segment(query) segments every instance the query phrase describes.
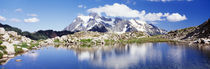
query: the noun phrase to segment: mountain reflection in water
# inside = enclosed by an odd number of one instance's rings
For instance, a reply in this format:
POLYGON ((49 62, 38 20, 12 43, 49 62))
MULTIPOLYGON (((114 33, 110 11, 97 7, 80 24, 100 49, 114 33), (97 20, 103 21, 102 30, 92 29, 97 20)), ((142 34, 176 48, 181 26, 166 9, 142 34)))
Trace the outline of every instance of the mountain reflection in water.
POLYGON ((0 66, 0 68, 13 69, 66 69, 70 68, 75 69, 118 69, 136 68, 138 69, 140 68, 144 68, 149 69, 147 68, 164 69, 196 69, 206 69, 210 68, 210 61, 209 57, 210 47, 208 46, 195 46, 191 47, 185 44, 177 43, 147 43, 137 44, 133 43, 135 44, 125 44, 127 45, 118 44, 111 46, 99 46, 88 48, 83 48, 61 47, 57 48, 51 47, 46 47, 42 49, 38 50, 34 50, 32 54, 32 52, 26 53, 21 56, 18 56, 13 59, 10 60, 7 64, 0 66), (24 61, 20 62, 15 62, 15 59, 21 59, 24 61))
MULTIPOLYGON (((98 66, 104 66, 110 68, 128 68, 134 66, 151 64, 148 66, 162 65, 167 65, 172 67, 176 67, 176 65, 181 66, 181 68, 184 64, 182 66, 182 63, 186 63, 188 58, 191 56, 186 55, 186 47, 180 46, 176 43, 177 46, 171 46, 169 47, 167 44, 163 43, 144 43, 142 44, 128 44, 124 46, 99 47, 98 49, 73 49, 78 57, 79 60, 82 61, 90 61, 90 63, 95 65, 98 66)), ((168 44, 170 45, 170 43, 168 44)), ((171 45, 173 45, 172 43, 171 45)), ((209 51, 208 49, 207 51, 209 51)), ((156 66, 158 67, 160 66, 156 66)), ((164 66, 163 68, 165 68, 164 66)), ((188 48, 187 49, 188 51, 188 48)))

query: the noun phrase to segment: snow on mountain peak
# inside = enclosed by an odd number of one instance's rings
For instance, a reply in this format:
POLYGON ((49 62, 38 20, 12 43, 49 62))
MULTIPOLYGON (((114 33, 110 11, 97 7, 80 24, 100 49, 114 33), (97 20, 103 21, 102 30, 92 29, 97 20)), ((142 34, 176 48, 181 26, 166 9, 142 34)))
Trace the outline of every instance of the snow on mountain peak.
POLYGON ((98 29, 98 32, 103 31, 103 29, 107 31, 106 32, 123 33, 128 32, 141 31, 147 33, 151 35, 161 34, 165 34, 167 32, 163 30, 156 27, 156 26, 149 24, 148 24, 144 21, 134 19, 126 20, 128 19, 116 18, 110 18, 102 16, 97 15, 99 14, 93 13, 91 13, 87 16, 81 15, 76 18, 69 26, 64 29, 64 30, 71 31, 97 31, 98 29))

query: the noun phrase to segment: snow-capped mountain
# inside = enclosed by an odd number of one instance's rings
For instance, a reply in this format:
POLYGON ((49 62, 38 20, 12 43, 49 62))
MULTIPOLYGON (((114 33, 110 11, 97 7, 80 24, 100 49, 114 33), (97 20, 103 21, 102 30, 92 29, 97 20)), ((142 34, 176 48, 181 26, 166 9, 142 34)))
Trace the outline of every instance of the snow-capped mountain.
POLYGON ((90 31, 105 32, 122 33, 128 32, 141 31, 145 32, 151 35, 164 34, 166 33, 166 31, 155 26, 151 24, 147 24, 145 21, 135 20, 137 19, 133 19, 127 20, 129 19, 115 18, 110 18, 102 16, 100 16, 95 13, 91 13, 87 16, 82 16, 84 15, 77 16, 77 18, 68 26, 64 29, 64 30, 76 32, 77 31, 90 31))

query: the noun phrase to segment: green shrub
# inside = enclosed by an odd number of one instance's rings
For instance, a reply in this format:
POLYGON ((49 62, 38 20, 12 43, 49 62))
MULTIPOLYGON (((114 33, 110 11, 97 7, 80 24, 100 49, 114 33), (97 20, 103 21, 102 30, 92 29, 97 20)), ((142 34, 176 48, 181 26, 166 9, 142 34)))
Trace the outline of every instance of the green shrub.
POLYGON ((175 42, 172 40, 170 40, 162 38, 150 37, 146 37, 144 38, 139 38, 126 40, 119 40, 119 42, 130 43, 138 43, 151 42, 175 42))
POLYGON ((26 44, 28 43, 23 43, 19 46, 21 47, 26 48, 30 47, 26 44))
POLYGON ((55 39, 54 42, 58 42, 56 43, 60 42, 59 39, 55 39))
POLYGON ((0 45, 0 50, 5 50, 6 48, 6 46, 4 46, 0 45))
POLYGON ((7 54, 9 53, 5 50, 3 50, 4 55, 5 54, 7 54))
POLYGON ((17 46, 15 46, 15 54, 23 53, 24 51, 23 52, 22 48, 17 48, 17 46))
POLYGON ((81 39, 80 42, 87 43, 91 42, 93 40, 91 39, 81 39))
POLYGON ((39 45, 38 41, 37 43, 33 44, 34 43, 31 43, 31 47, 34 47, 39 45))
POLYGON ((3 42, 2 39, 1 41, 0 39, 0 46, 3 42))
POLYGON ((3 58, 3 53, 0 52, 0 59, 3 58))

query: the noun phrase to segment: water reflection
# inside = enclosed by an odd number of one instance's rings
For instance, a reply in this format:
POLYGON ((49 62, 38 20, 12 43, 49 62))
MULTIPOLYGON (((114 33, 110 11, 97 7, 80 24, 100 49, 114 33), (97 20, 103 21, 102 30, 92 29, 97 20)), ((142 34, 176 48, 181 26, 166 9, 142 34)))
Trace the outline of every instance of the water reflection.
POLYGON ((123 69, 130 69, 128 68, 135 69, 188 69, 209 69, 210 67, 210 47, 208 46, 192 46, 192 47, 185 44, 175 43, 147 43, 137 44, 133 43, 135 44, 128 44, 124 45, 120 44, 116 44, 112 46, 97 46, 89 48, 81 48, 77 47, 77 48, 72 47, 62 46, 58 48, 50 47, 46 47, 39 50, 35 50, 31 52, 16 57, 12 59, 6 64, 2 66, 0 66, 0 68, 5 67, 5 69, 70 69, 123 69), (17 59, 22 59, 21 63, 14 61, 17 59))
POLYGON ((82 49, 84 50, 78 49, 73 49, 75 50, 75 54, 77 55, 79 60, 82 61, 90 61, 90 63, 95 65, 98 66, 102 66, 110 68, 128 68, 131 66, 137 65, 140 64, 146 65, 148 63, 156 63, 161 64, 165 61, 169 61, 168 60, 172 61, 177 64, 182 62, 184 59, 186 55, 185 54, 185 48, 178 47, 174 48, 169 48, 162 46, 158 46, 161 44, 155 43, 145 43, 143 44, 128 44, 124 46, 119 46, 105 47, 101 47, 98 49, 82 49), (166 57, 163 56, 167 56, 167 60, 166 57))
POLYGON ((39 54, 38 52, 28 52, 23 55, 24 56, 28 57, 35 61, 37 58, 39 54))

